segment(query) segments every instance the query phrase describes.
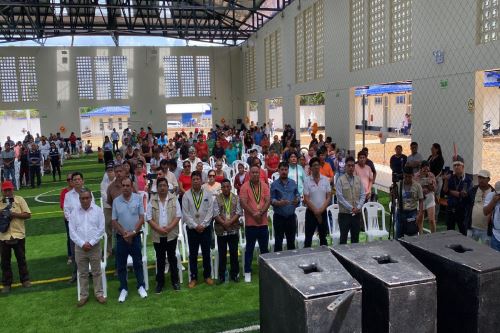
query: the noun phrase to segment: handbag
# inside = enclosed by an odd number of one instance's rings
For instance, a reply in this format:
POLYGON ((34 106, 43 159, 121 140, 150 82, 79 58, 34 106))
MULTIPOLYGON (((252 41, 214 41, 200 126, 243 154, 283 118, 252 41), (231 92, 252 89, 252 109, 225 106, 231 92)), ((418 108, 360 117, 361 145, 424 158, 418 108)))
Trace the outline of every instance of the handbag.
POLYGON ((11 212, 12 203, 10 201, 9 203, 4 209, 0 210, 0 233, 4 233, 7 232, 10 226, 10 223, 12 219, 11 212))

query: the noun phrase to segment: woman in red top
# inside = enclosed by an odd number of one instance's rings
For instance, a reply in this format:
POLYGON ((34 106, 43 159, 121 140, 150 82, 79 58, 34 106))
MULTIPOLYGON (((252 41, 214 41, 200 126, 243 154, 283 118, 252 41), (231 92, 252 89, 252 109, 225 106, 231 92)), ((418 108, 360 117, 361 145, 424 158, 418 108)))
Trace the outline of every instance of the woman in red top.
POLYGON ((269 151, 270 143, 270 141, 267 135, 265 134, 264 134, 260 144, 262 148, 262 154, 267 155, 269 151))
POLYGON ((277 172, 280 159, 278 155, 275 152, 274 148, 270 147, 269 153, 265 159, 265 168, 267 169, 268 173, 268 178, 271 179, 273 173, 277 172))
POLYGON ((180 175, 179 176, 178 182, 179 186, 179 198, 182 198, 183 194, 188 191, 191 187, 192 183, 191 182, 191 163, 188 161, 184 161, 183 165, 183 169, 180 175))
POLYGON ((220 159, 216 161, 215 166, 215 181, 221 184, 224 179, 229 177, 222 169, 223 163, 224 162, 220 159))

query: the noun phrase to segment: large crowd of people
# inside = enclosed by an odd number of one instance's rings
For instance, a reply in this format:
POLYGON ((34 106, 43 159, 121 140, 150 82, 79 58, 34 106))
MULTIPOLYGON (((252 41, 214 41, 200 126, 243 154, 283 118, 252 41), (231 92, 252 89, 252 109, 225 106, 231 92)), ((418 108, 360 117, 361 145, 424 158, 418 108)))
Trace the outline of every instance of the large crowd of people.
MULTIPOLYGON (((336 147, 331 138, 311 133, 311 144, 302 148, 296 138, 296 131, 289 125, 285 126, 282 136, 272 135, 267 126, 236 129, 223 124, 206 133, 198 129, 188 133, 181 131, 168 138, 165 132, 156 135, 151 128, 118 132, 114 130, 98 149, 98 160, 104 164, 104 173, 100 189, 101 205, 96 205, 93 195, 84 185, 84 175, 79 172, 70 173, 60 198, 66 226, 68 263, 73 264, 73 281, 79 279, 81 288, 78 306, 84 306, 89 298, 88 277, 92 275, 97 302, 105 303, 102 282, 100 238, 107 236, 106 257, 114 254, 119 282, 119 302, 125 302, 128 296, 127 271, 127 258, 131 258, 140 297, 147 298, 146 283, 142 266, 142 242, 148 241, 143 235, 149 225, 157 263, 155 293, 161 293, 165 287, 165 268, 168 264, 173 290, 180 290, 177 244, 184 244, 188 253, 189 289, 204 281, 208 285, 214 285, 213 275, 217 277, 217 283, 240 280, 238 249, 242 248, 244 282, 250 283, 255 246, 262 253, 294 249, 297 245, 299 231, 304 234, 303 247, 311 247, 316 234, 320 245, 326 245, 332 219, 327 213, 332 205, 337 209, 341 244, 358 242, 363 225, 362 218, 363 205, 378 198, 372 190, 377 176, 375 165, 368 157, 368 149, 364 148, 354 156, 336 147), (216 245, 218 249, 218 272, 212 272, 211 250, 216 245), (298 224, 297 211, 306 210, 303 225, 298 224), (198 273, 198 258, 201 254, 203 264, 203 279, 198 273)), ((446 204, 447 229, 458 227, 459 231, 500 251, 500 181, 493 187, 489 184, 490 174, 486 169, 478 173, 479 185, 473 185, 472 178, 464 173, 464 158, 454 156, 452 172, 445 167, 440 145, 434 144, 428 159, 422 158, 416 142, 411 142, 409 156, 403 155, 403 146, 397 146, 390 160, 393 182, 391 194, 397 203, 395 238, 422 233, 424 216, 427 212, 430 231, 435 233, 440 204, 446 204)), ((29 280, 24 251, 24 220, 30 218, 29 209, 22 198, 13 194, 15 178, 10 169, 14 160, 20 160, 25 182, 40 185, 40 172, 46 160, 54 178, 61 175, 61 155, 79 150, 74 134, 64 141, 58 134, 37 140, 28 134, 24 143, 15 144, 8 138, 1 156, 3 160, 2 209, 12 197, 17 210, 13 211, 10 229, 0 233, 4 292, 9 290, 13 280, 9 254, 13 248, 18 259, 21 281, 28 286, 29 280)))

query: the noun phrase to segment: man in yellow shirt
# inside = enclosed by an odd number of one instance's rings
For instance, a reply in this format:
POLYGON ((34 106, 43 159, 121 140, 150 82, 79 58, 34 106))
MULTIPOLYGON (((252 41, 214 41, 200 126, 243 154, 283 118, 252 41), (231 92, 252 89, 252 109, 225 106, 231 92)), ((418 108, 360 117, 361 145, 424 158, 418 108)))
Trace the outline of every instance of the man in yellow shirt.
POLYGON ((24 288, 31 287, 25 254, 25 220, 31 218, 31 212, 26 202, 22 197, 14 195, 14 186, 11 181, 7 180, 2 183, 2 196, 0 199, 0 210, 10 207, 10 216, 11 220, 8 226, 0 224, 6 228, 0 230, 0 251, 1 259, 2 281, 3 286, 2 293, 6 293, 10 292, 13 276, 11 265, 11 252, 13 249, 17 260, 19 271, 20 280, 24 288))

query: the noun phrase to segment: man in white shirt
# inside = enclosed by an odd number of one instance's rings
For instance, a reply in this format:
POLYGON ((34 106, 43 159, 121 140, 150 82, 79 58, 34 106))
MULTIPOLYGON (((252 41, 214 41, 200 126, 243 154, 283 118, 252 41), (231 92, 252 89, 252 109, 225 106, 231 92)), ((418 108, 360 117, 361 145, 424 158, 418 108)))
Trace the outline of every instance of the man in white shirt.
POLYGON ((75 245, 75 259, 78 269, 79 275, 78 277, 80 285, 80 299, 76 306, 81 307, 87 303, 89 296, 89 288, 88 284, 89 272, 89 263, 90 265, 95 294, 97 301, 101 304, 105 304, 106 300, 103 295, 103 290, 101 264, 101 250, 99 241, 104 234, 104 215, 101 209, 93 203, 91 191, 82 187, 79 193, 79 198, 80 206, 73 208, 69 218, 69 228, 70 236, 75 245))
POLYGON ((492 214, 493 228, 493 234, 490 241, 490 245, 494 250, 500 251, 500 181, 495 183, 495 190, 487 194, 484 200, 484 205, 483 212, 485 216, 492 214))
MULTIPOLYGON (((84 185, 84 181, 83 174, 79 172, 73 172, 72 175, 72 179, 73 189, 65 195, 64 204, 64 216, 68 221, 71 214, 74 209, 80 207, 80 193, 84 185)), ((91 192, 92 203, 95 203, 92 193, 91 192)))
POLYGON ((305 234, 304 247, 311 247, 313 236, 317 228, 320 241, 320 245, 327 245, 326 236, 328 232, 327 217, 327 208, 331 202, 331 187, 327 177, 320 174, 320 162, 319 158, 315 157, 310 160, 309 164, 311 169, 311 176, 306 178, 304 185, 304 203, 307 208, 306 212, 305 229, 305 234))

